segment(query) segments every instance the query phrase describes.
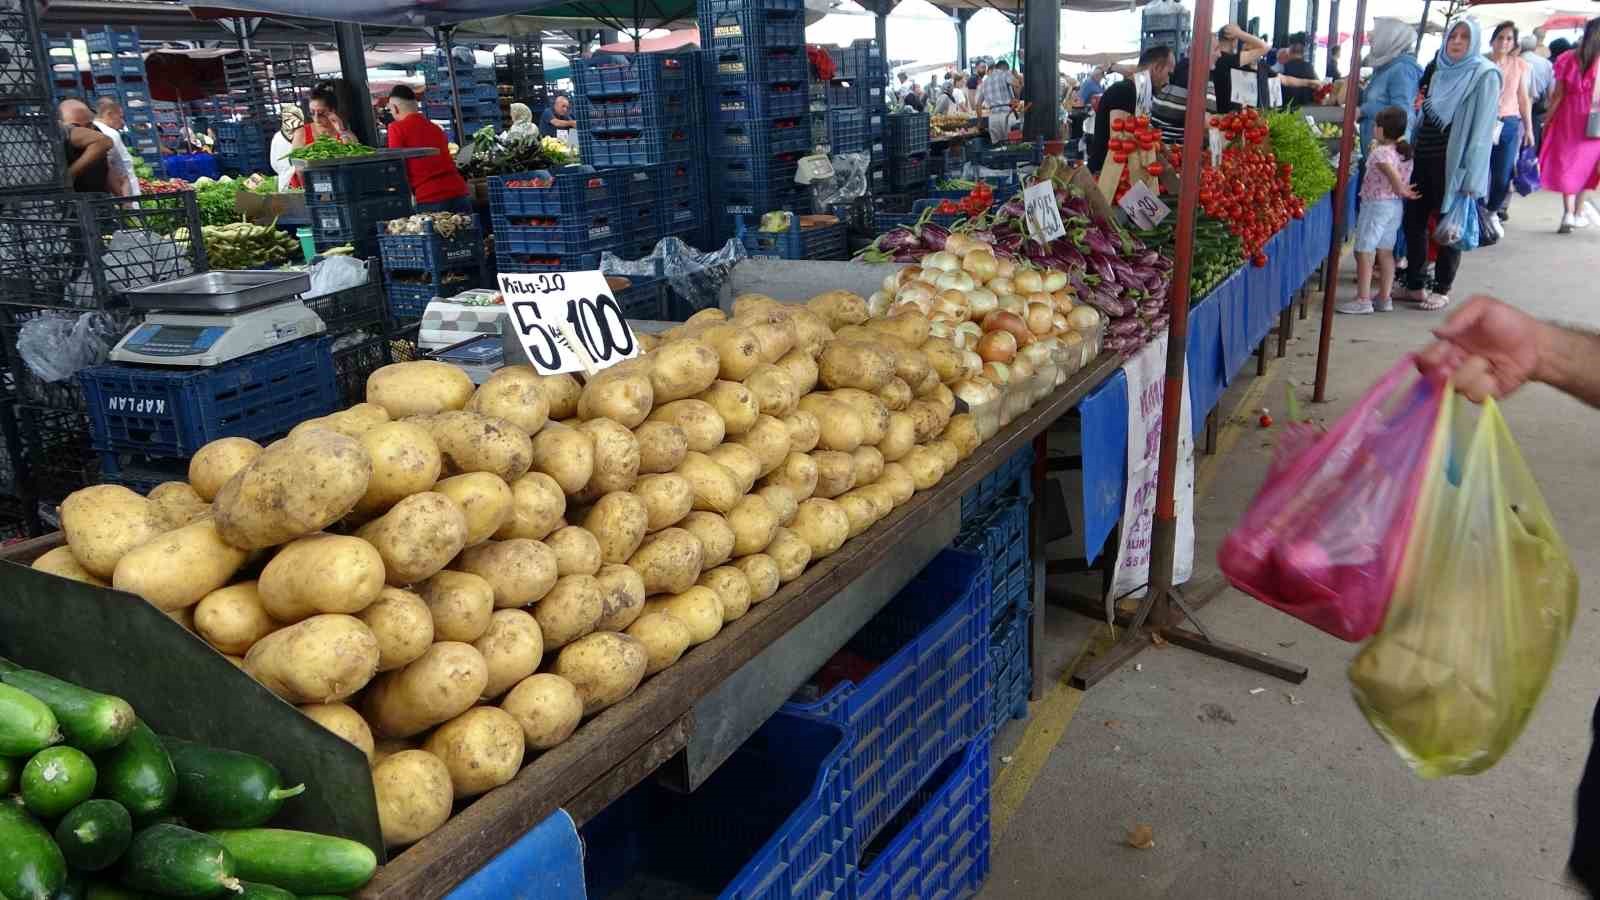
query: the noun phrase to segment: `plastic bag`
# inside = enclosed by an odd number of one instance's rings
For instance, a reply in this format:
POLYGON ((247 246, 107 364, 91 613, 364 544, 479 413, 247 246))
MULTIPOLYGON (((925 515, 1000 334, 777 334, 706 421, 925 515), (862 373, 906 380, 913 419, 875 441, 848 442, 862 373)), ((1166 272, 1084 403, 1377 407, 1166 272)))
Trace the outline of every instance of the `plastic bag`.
POLYGON ((302 299, 313 299, 347 289, 367 284, 369 279, 367 262, 353 257, 337 256, 327 256, 306 271, 310 281, 310 289, 302 295, 302 299))
POLYGON ((1465 402, 1452 395, 1442 408, 1401 577, 1382 630, 1353 661, 1349 673, 1356 702, 1376 730, 1422 778, 1484 772, 1504 755, 1526 724, 1568 637, 1577 610, 1578 578, 1551 515, 1496 405, 1490 400, 1469 435, 1459 423, 1465 402))
POLYGON ((1463 251, 1475 250, 1479 243, 1479 228, 1476 198, 1463 194, 1458 194, 1440 215, 1432 236, 1436 243, 1463 251))
POLYGON ((127 316, 96 311, 74 316, 67 314, 45 314, 25 321, 18 331, 17 352, 31 373, 43 381, 51 383, 60 382, 72 377, 81 369, 105 362, 110 350, 127 331, 129 323, 127 316))
POLYGON ((1516 162, 1513 177, 1513 187, 1520 196, 1527 196, 1539 190, 1541 186, 1538 151, 1531 147, 1523 147, 1516 162))
POLYGON ((633 261, 623 260, 608 251, 602 254, 601 271, 610 274, 642 277, 664 275, 674 297, 673 318, 680 320, 697 311, 718 306, 721 288, 735 262, 749 257, 744 245, 737 238, 731 239, 720 249, 709 252, 699 251, 675 237, 667 237, 658 242, 649 256, 633 261))
POLYGON ((1290 425, 1261 489, 1219 550, 1219 568, 1235 587, 1324 631, 1348 641, 1361 641, 1375 632, 1383 620, 1397 578, 1444 388, 1416 375, 1414 358, 1408 356, 1382 377, 1327 433, 1318 435, 1312 425, 1290 425))

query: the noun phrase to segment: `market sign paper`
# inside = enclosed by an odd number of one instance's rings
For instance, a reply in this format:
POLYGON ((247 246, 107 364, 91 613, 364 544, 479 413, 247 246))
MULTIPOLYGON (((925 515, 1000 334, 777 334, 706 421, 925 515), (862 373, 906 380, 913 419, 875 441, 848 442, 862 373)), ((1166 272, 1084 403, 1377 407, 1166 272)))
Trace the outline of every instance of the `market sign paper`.
POLYGON ((597 270, 568 273, 523 273, 498 275, 509 319, 529 363, 541 374, 592 373, 638 355, 639 347, 620 305, 611 292, 604 275, 597 270))
POLYGON ((1259 97, 1258 74, 1253 71, 1237 69, 1230 69, 1230 98, 1232 103, 1256 108, 1259 104, 1259 97))
MULTIPOLYGON (((1110 593, 1106 598, 1108 617, 1117 598, 1143 595, 1149 580, 1158 467, 1168 334, 1164 333, 1123 364, 1128 400, 1127 481, 1118 550, 1110 593)), ((1173 585, 1185 583, 1192 576, 1194 544, 1193 502, 1194 478, 1193 438, 1188 390, 1183 390, 1174 498, 1177 521, 1173 585)), ((1184 384, 1189 383, 1186 366, 1184 384)))
POLYGON ((1280 77, 1273 76, 1268 79, 1268 102, 1269 108, 1277 109, 1283 106, 1282 82, 1280 77))
POLYGON ((1171 211, 1170 207, 1158 198, 1145 182, 1137 181, 1132 184, 1119 202, 1120 207, 1141 230, 1153 229, 1168 217, 1171 211))
POLYGON ((1043 244, 1066 236, 1064 225, 1060 217, 1058 204, 1054 192, 1054 182, 1048 179, 1028 186, 1024 189, 1025 218, 1030 236, 1043 244))

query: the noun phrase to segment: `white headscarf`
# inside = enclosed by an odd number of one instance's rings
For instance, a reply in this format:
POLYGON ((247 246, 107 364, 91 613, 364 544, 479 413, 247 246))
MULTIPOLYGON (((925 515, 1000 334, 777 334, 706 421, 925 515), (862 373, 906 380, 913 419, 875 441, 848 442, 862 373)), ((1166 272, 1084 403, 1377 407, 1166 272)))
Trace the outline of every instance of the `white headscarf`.
POLYGON ((1365 63, 1375 71, 1385 66, 1407 52, 1412 46, 1415 35, 1410 25, 1396 19, 1379 19, 1374 26, 1372 41, 1365 63))

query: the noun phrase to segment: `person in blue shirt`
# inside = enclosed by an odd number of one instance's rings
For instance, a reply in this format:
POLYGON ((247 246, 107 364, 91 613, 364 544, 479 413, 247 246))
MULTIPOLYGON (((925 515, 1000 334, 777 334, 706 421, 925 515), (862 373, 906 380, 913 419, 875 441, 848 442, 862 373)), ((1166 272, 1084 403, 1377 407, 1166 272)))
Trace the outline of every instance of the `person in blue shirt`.
POLYGON ((1378 19, 1373 28, 1372 48, 1365 61, 1374 71, 1361 93, 1359 116, 1361 147, 1363 154, 1370 148, 1377 114, 1385 108, 1396 106, 1408 112, 1408 128, 1415 122, 1415 102, 1423 69, 1411 51, 1415 35, 1410 25, 1396 19, 1378 19))
POLYGON ((1090 107, 1094 98, 1104 93, 1105 89, 1103 85, 1104 69, 1096 65, 1085 77, 1078 91, 1078 97, 1081 104, 1085 107, 1090 107))

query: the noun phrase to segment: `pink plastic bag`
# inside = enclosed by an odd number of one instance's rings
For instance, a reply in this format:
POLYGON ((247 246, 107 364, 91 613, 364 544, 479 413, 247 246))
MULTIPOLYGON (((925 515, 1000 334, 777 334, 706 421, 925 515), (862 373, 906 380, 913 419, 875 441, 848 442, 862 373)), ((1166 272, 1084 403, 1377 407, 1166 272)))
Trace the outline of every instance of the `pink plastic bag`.
POLYGON ((1261 489, 1219 550, 1219 568, 1235 587, 1274 607, 1347 641, 1360 641, 1372 635, 1383 621, 1400 569, 1445 387, 1417 376, 1413 357, 1406 357, 1380 379, 1328 432, 1319 435, 1310 425, 1290 425, 1261 489))

